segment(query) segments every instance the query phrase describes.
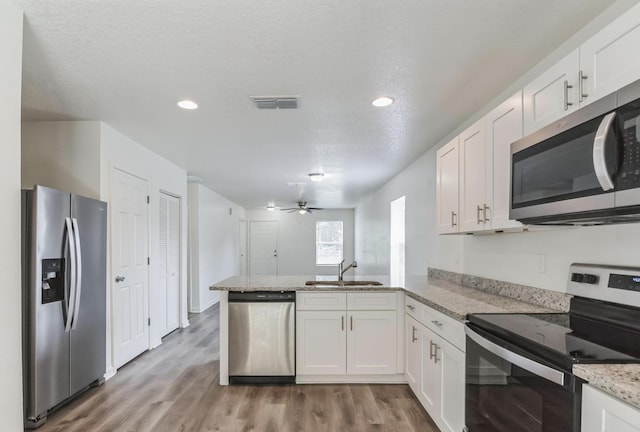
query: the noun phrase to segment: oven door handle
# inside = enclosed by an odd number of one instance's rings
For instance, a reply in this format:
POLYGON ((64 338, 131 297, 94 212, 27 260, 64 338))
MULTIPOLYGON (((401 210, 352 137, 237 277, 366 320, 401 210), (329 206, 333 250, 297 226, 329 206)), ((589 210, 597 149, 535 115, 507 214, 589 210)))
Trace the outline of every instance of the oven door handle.
POLYGON ((614 187, 613 181, 607 167, 605 155, 605 152, 607 144, 607 137, 612 126, 616 113, 615 111, 606 115, 601 122, 598 128, 594 139, 593 148, 593 163, 596 176, 600 185, 604 191, 612 190, 614 187))
POLYGON ((468 337, 483 348, 499 357, 536 375, 549 381, 559 385, 564 385, 565 374, 562 372, 548 366, 541 364, 530 359, 515 353, 488 340, 465 325, 465 332, 468 337))

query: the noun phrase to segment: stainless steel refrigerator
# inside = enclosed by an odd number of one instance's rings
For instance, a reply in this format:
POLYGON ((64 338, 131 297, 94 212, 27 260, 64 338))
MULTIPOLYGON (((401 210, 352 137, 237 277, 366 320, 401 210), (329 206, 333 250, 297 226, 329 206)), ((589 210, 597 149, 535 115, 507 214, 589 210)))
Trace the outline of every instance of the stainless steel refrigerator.
POLYGON ((92 385, 103 383, 106 366, 106 237, 107 203, 41 186, 35 186, 33 190, 23 190, 22 254, 23 284, 23 345, 25 428, 35 428, 45 422, 49 411, 71 397, 92 385))

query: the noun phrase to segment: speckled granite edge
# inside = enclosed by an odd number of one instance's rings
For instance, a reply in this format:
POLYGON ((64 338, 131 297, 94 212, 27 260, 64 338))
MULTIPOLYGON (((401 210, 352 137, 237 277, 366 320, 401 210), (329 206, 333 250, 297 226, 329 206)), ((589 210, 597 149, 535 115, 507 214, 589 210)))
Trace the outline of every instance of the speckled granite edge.
POLYGON ((507 297, 524 302, 537 305, 551 309, 565 312, 569 310, 571 295, 563 293, 539 288, 486 278, 478 276, 462 274, 434 268, 428 268, 428 280, 444 280, 464 287, 473 289, 496 295, 507 297))
POLYGON ((601 390, 640 409, 640 365, 636 364, 578 364, 573 366, 573 371, 575 375, 589 382, 590 385, 601 390))

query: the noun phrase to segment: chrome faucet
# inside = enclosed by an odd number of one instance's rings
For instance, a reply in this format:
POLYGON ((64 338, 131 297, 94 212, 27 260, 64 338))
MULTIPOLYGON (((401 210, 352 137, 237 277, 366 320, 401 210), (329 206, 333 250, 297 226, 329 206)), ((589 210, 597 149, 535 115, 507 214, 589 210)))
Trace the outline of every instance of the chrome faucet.
POLYGON ((339 263, 338 268, 338 279, 339 281, 343 281, 343 276, 346 271, 353 267, 353 268, 357 268, 357 263, 358 262, 354 261, 349 265, 345 268, 343 270, 343 265, 345 261, 344 259, 339 263))

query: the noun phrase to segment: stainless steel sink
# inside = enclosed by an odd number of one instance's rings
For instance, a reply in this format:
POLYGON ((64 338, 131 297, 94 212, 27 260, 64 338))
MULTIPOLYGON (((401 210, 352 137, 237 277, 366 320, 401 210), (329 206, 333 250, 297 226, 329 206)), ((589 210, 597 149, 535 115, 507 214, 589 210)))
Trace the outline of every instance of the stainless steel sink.
POLYGON ((331 281, 314 280, 310 281, 306 281, 306 285, 314 286, 318 285, 329 286, 381 286, 382 283, 375 281, 331 281))

